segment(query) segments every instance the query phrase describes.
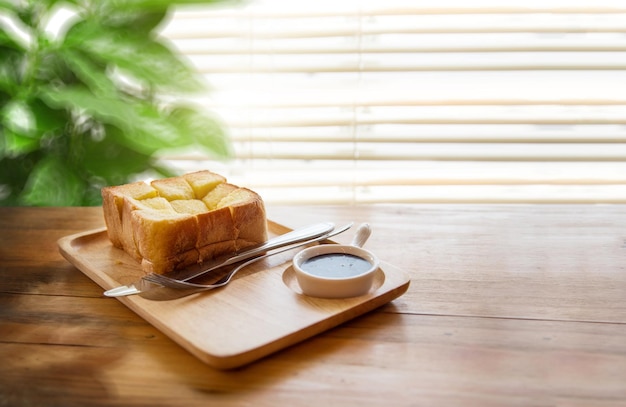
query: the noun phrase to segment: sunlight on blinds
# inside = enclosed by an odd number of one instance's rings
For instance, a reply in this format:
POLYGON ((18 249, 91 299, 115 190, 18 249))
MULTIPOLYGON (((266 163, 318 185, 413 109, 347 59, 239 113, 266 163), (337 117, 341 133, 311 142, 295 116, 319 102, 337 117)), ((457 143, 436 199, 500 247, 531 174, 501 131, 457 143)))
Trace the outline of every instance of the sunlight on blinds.
POLYGON ((197 100, 221 118, 231 134, 237 157, 223 164, 192 152, 163 157, 183 171, 210 168, 226 174, 235 183, 255 188, 271 203, 449 202, 626 202, 626 5, 623 1, 487 0, 427 1, 339 1, 293 2, 282 0, 260 0, 217 8, 178 10, 162 33, 187 56, 212 86, 211 92, 197 100))

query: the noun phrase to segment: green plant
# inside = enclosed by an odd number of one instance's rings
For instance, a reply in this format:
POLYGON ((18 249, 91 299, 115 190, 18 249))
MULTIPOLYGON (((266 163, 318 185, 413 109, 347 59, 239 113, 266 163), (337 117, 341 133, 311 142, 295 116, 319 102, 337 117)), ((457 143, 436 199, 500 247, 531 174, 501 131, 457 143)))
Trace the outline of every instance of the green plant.
POLYGON ((101 204, 100 187, 129 182, 140 174, 171 176, 175 172, 158 161, 154 154, 165 149, 202 148, 216 158, 227 158, 230 153, 230 143, 222 126, 201 109, 187 102, 174 102, 182 95, 205 88, 193 69, 157 33, 159 25, 166 21, 173 5, 215 2, 195 0, 0 0, 0 205, 78 206, 101 204), (66 16, 62 23, 53 28, 54 17, 66 16))

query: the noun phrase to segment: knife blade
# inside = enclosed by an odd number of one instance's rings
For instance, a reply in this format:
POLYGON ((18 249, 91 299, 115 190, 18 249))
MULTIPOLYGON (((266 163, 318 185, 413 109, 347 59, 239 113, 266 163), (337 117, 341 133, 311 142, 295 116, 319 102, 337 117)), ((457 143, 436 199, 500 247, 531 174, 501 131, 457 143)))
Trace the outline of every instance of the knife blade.
MULTIPOLYGON (((301 228, 278 236, 268 240, 261 244, 245 250, 234 255, 225 255, 182 271, 176 271, 164 274, 167 276, 179 280, 186 281, 215 269, 232 264, 254 257, 267 251, 300 242, 309 240, 323 236, 335 229, 334 223, 328 222, 323 222, 301 228)), ((141 278, 129 285, 121 286, 105 291, 104 295, 108 297, 115 297, 131 295, 140 293, 153 286, 141 278)))

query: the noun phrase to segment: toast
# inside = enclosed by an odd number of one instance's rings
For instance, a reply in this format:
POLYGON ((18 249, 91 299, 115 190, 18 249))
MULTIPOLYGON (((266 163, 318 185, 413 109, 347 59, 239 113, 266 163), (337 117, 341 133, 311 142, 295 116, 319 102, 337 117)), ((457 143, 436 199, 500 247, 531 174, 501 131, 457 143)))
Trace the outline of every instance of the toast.
POLYGON ((102 188, 103 210, 108 236, 114 246, 123 250, 140 263, 143 271, 162 274, 209 260, 221 255, 233 253, 267 241, 267 222, 264 204, 260 196, 253 191, 231 184, 222 176, 209 171, 199 171, 176 177, 155 180, 148 184, 140 182, 102 188))

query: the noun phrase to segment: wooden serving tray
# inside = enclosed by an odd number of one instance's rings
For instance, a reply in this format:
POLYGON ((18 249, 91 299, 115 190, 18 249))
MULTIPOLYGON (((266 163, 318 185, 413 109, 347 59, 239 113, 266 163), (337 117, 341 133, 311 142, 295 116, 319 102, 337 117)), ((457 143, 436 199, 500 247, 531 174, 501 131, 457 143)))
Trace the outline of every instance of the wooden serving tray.
MULTIPOLYGON (((383 305, 405 293, 409 285, 409 276, 403 271, 383 262, 370 292, 363 296, 345 299, 324 299, 305 296, 300 290, 291 265, 291 258, 300 248, 273 256, 248 266, 237 274, 229 285, 221 288, 176 298, 176 290, 161 288, 154 289, 142 294, 117 298, 124 304, 177 343, 206 363, 218 369, 227 369, 239 367, 306 339, 383 305)), ((60 252, 65 258, 105 290, 132 283, 143 275, 139 264, 123 251, 112 246, 104 229, 97 229, 64 237, 58 241, 60 252)), ((291 230, 273 222, 268 222, 270 237, 285 233, 291 230)))

